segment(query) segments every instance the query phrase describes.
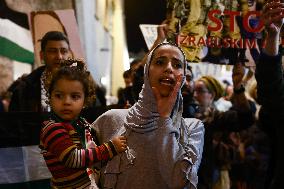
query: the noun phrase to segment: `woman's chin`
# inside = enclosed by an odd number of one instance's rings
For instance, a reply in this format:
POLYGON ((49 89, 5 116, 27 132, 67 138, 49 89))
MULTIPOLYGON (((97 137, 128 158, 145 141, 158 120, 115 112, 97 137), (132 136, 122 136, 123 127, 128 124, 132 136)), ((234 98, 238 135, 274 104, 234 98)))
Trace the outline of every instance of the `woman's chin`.
POLYGON ((162 87, 158 89, 160 93, 161 96, 164 97, 168 97, 171 93, 173 91, 173 87, 169 86, 165 86, 167 87, 162 87))
POLYGON ((162 97, 168 97, 170 95, 170 91, 160 91, 161 98, 162 97))

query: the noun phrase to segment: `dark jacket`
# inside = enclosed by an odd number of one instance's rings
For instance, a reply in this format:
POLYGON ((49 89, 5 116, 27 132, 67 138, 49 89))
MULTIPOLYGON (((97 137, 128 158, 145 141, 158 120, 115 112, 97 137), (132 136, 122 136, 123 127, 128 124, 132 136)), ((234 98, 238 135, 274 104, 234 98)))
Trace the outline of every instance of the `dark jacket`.
POLYGON ((267 133, 270 138, 272 151, 270 165, 271 170, 269 174, 270 180, 269 189, 275 189, 284 188, 283 176, 284 164, 283 160, 284 156, 283 154, 284 138, 283 133, 284 135, 284 84, 283 71, 281 61, 281 56, 268 56, 263 53, 262 52, 259 62, 256 66, 256 74, 255 74, 257 82, 258 101, 262 106, 259 115, 259 126, 267 133))
POLYGON ((0 112, 4 112, 4 107, 1 96, 0 98, 0 112))
POLYGON ((29 112, 31 111, 36 112, 40 112, 41 110, 41 84, 40 79, 43 72, 45 68, 45 66, 43 66, 36 69, 28 75, 20 80, 12 92, 13 92, 10 105, 9 106, 9 111, 24 111, 29 112))
POLYGON ((219 170, 223 167, 229 167, 232 161, 230 157, 231 151, 225 150, 221 145, 222 143, 227 144, 229 143, 228 138, 230 132, 238 132, 242 130, 246 129, 253 125, 254 121, 254 113, 252 107, 250 111, 245 111, 237 109, 233 106, 229 111, 221 112, 216 110, 211 113, 211 115, 202 117, 201 118, 204 123, 205 131, 203 152, 201 164, 198 172, 199 178, 198 189, 211 189, 215 181, 214 175, 216 174, 215 170, 219 170), (213 141, 218 142, 214 145, 213 141))

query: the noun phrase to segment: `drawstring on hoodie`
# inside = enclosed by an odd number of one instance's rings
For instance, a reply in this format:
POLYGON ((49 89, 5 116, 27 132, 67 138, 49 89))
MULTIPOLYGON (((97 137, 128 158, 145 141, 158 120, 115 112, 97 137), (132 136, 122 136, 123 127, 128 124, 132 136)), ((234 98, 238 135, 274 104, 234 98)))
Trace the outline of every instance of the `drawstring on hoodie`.
POLYGON ((127 148, 125 152, 126 154, 126 156, 128 160, 129 164, 134 164, 135 156, 133 154, 133 150, 128 147, 130 146, 127 146, 127 148))

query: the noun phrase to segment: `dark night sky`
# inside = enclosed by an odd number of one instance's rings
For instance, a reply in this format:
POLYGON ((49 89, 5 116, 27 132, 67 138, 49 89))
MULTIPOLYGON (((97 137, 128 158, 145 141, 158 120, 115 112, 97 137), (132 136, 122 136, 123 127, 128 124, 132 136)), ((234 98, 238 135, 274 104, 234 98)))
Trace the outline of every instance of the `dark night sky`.
POLYGON ((127 43, 129 52, 136 54, 137 53, 142 49, 147 50, 147 47, 140 29, 138 24, 159 24, 165 19, 166 15, 166 0, 125 0, 124 4, 125 8, 124 10, 125 15, 126 29, 127 43))

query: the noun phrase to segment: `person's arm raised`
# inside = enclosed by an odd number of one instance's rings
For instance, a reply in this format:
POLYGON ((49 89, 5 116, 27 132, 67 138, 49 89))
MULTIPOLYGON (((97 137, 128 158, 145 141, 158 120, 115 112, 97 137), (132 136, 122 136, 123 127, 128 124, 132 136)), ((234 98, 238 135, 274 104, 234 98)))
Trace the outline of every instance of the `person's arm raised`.
POLYGON ((250 106, 247 98, 246 98, 244 85, 243 84, 243 79, 245 74, 245 70, 243 65, 241 64, 243 63, 236 63, 233 68, 232 75, 232 79, 234 87, 234 91, 232 101, 233 105, 237 108, 245 111, 245 110, 249 111, 250 110, 250 106))
POLYGON ((265 55, 266 54, 270 56, 274 56, 278 55, 279 49, 279 40, 281 28, 283 24, 284 12, 284 4, 279 1, 269 0, 267 4, 264 7, 262 17, 267 33, 266 44, 264 48, 265 55))
POLYGON ((149 50, 148 53, 146 53, 141 62, 142 65, 145 65, 149 52, 150 52, 159 44, 165 41, 167 35, 168 29, 169 31, 168 26, 168 20, 164 20, 157 28, 157 37, 152 46, 149 50))

